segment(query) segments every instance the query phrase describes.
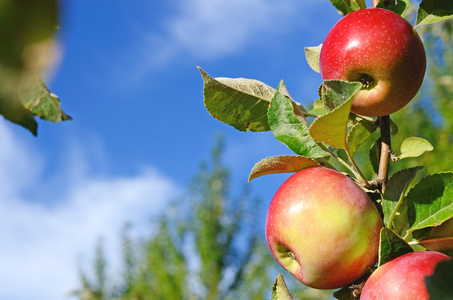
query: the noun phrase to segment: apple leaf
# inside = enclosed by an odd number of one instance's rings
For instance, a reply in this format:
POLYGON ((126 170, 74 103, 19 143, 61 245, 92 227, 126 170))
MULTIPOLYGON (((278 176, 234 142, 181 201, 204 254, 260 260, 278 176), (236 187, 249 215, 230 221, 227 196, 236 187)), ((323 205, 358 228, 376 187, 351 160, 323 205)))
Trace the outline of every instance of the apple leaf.
POLYGON ((410 227, 407 232, 408 234, 416 230, 432 226, 436 226, 453 217, 453 172, 446 172, 444 173, 439 173, 423 178, 415 187, 411 189, 406 197, 406 201, 408 208, 408 215, 410 227))
POLYGON ((418 171, 422 169, 422 166, 415 167, 401 170, 392 175, 388 183, 383 197, 382 206, 384 217, 384 225, 389 228, 395 230, 395 232, 400 233, 402 228, 401 227, 407 224, 407 215, 402 213, 400 210, 404 205, 404 196, 409 185, 415 177, 418 171), (395 225, 399 223, 399 226, 395 225))
POLYGON ((318 45, 320 46, 310 47, 306 47, 305 49, 305 53, 306 59, 309 65, 312 69, 318 73, 320 73, 320 69, 319 64, 321 48, 322 48, 322 44, 318 45))
POLYGON ((293 300, 293 298, 290 293, 287 287, 284 279, 281 273, 279 273, 277 277, 273 286, 271 297, 271 300, 293 300))
POLYGON ((326 113, 327 113, 327 111, 321 99, 317 99, 313 104, 313 108, 308 112, 315 115, 322 115, 326 113))
POLYGON ((33 114, 29 110, 25 108, 17 93, 11 93, 11 94, 0 96, 0 114, 2 114, 4 118, 12 122, 22 126, 30 131, 33 135, 37 136, 37 129, 38 125, 35 119, 33 114))
POLYGON ((59 122, 67 120, 72 120, 72 118, 63 112, 60 105, 60 101, 58 97, 54 94, 50 92, 44 82, 40 81, 39 80, 33 88, 21 95, 23 100, 24 106, 28 109, 34 114, 45 120, 53 122, 59 122))
POLYGON ((440 252, 453 252, 453 217, 438 226, 426 228, 419 230, 413 232, 413 237, 418 239, 417 244, 421 245, 427 249, 440 252))
POLYGON ((406 139, 401 143, 400 150, 401 154, 397 158, 402 159, 410 157, 417 157, 421 156, 424 152, 433 150, 433 146, 430 143, 430 142, 422 138, 416 137, 411 137, 406 139))
POLYGON ((410 1, 408 0, 399 0, 396 5, 392 5, 388 6, 385 2, 387 1, 380 1, 378 5, 375 7, 380 8, 382 8, 387 9, 394 12, 403 17, 405 16, 405 11, 409 8, 410 4, 410 1))
POLYGON ((300 107, 287 96, 280 92, 281 88, 285 86, 281 83, 274 95, 271 101, 271 105, 268 110, 268 115, 269 125, 276 139, 286 145, 297 154, 310 158, 317 158, 324 157, 328 155, 309 135, 308 123, 303 115, 300 107))
POLYGON ((361 89, 362 84, 358 82, 330 81, 326 81, 325 84, 329 87, 326 91, 326 96, 328 99, 329 105, 333 110, 317 118, 311 125, 309 129, 309 133, 316 141, 325 143, 335 148, 342 149, 346 149, 346 142, 347 127, 353 96, 361 89))
POLYGON ((439 262, 436 266, 432 275, 426 277, 425 282, 427 289, 431 299, 442 300, 448 300, 452 299, 453 291, 453 284, 452 286, 453 278, 453 258, 445 261, 439 262))
POLYGON ((418 10, 416 22, 416 26, 427 24, 431 24, 449 18, 453 16, 453 1, 449 0, 423 0, 420 4, 418 10))
POLYGON ((347 286, 338 290, 333 293, 334 298, 338 300, 355 300, 359 299, 359 296, 355 297, 353 293, 352 294, 353 288, 350 287, 352 286, 347 286))
POLYGON ((361 119, 357 122, 356 122, 348 133, 347 138, 347 146, 351 157, 354 157, 358 149, 371 135, 378 127, 372 122, 365 119, 361 119))
POLYGON ((381 138, 379 137, 371 146, 369 150, 369 156, 370 162, 374 172, 377 174, 378 174, 379 165, 381 148, 381 138))
MULTIPOLYGON (((32 134, 37 135, 37 123, 34 117, 34 111, 30 112, 25 105, 19 91, 35 89, 36 79, 40 77, 42 71, 51 67, 54 60, 56 45, 54 38, 55 31, 58 27, 58 1, 54 0, 43 1, 27 0, 14 0, 0 4, 0 35, 2 39, 2 45, 0 49, 0 113, 8 120, 24 127, 29 130, 32 134)), ((43 118, 48 119, 44 113, 43 118)))
POLYGON ((378 263, 378 267, 381 266, 387 262, 400 256, 414 251, 409 244, 403 239, 398 235, 388 228, 381 228, 380 237, 379 258, 378 263))
POLYGON ((301 156, 283 155, 285 156, 278 156, 268 157, 263 159, 254 165, 248 179, 250 181, 258 177, 265 175, 271 174, 288 173, 297 172, 304 169, 312 167, 321 167, 321 165, 313 159, 301 156))
POLYGON ((209 113, 215 118, 241 131, 267 131, 270 129, 267 118, 267 112, 270 102, 276 90, 257 80, 238 78, 213 78, 200 68, 199 69, 204 81, 204 98, 205 106, 209 113))
POLYGON ((325 107, 330 111, 334 110, 336 108, 351 98, 362 88, 362 84, 359 82, 350 82, 338 80, 326 80, 319 90, 320 95, 325 107), (325 86, 329 88, 325 88, 325 86))
POLYGON ((350 6, 346 4, 344 0, 330 0, 330 1, 332 4, 337 10, 340 14, 345 15, 353 11, 353 10, 350 6))

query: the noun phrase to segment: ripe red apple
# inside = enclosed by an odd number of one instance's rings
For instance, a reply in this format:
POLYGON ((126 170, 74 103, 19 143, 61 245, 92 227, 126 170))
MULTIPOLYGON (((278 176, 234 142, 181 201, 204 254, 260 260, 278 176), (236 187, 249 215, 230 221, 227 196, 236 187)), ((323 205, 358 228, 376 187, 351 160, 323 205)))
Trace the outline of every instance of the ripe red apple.
POLYGON ((334 170, 321 167, 313 167, 298 172, 285 181, 278 190, 272 200, 267 214, 266 225, 266 236, 269 247, 274 257, 283 267, 300 281, 310 287, 321 289, 331 289, 344 286, 363 276, 367 268, 373 266, 377 260, 380 230, 382 226, 382 222, 376 207, 366 193, 348 177, 334 170))
POLYGON ((333 27, 326 37, 320 53, 320 72, 323 80, 361 81, 364 87, 354 96, 351 111, 356 114, 368 116, 381 116, 388 115, 397 111, 411 101, 418 91, 422 83, 426 67, 426 56, 422 41, 414 29, 406 20, 395 13, 385 9, 371 8, 357 10, 346 15, 333 27))
POLYGON ((428 292, 425 283, 424 278, 431 275, 434 271, 435 266, 440 262, 451 258, 443 253, 432 251, 422 251, 420 252, 412 252, 399 257, 386 263, 373 272, 366 282, 362 291, 360 298, 362 300, 380 300, 385 299, 400 300, 404 299, 411 300, 422 300, 429 299, 428 292))

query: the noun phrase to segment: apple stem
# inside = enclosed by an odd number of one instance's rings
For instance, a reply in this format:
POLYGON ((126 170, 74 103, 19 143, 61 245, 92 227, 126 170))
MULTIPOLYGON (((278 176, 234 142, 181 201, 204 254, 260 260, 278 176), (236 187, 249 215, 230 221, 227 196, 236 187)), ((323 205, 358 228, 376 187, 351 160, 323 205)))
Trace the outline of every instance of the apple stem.
POLYGON ((354 168, 357 172, 359 176, 367 188, 369 189, 372 187, 371 185, 363 174, 358 167, 355 162, 353 158, 350 154, 349 150, 346 146, 345 149, 345 150, 348 157, 354 168))
POLYGON ((378 180, 381 185, 381 192, 384 193, 388 180, 389 164, 391 148, 390 120, 390 118, 388 115, 386 116, 379 117, 379 124, 381 132, 381 150, 379 164, 378 176, 378 180))
POLYGON ((396 5, 396 0, 373 0, 372 2, 372 6, 375 7, 382 1, 385 6, 387 7, 391 5, 396 5))
MULTIPOLYGON (((339 162, 347 168, 355 177, 357 179, 361 178, 364 182, 367 188, 371 187, 370 183, 365 179, 362 173, 361 173, 357 168, 358 172, 345 161, 340 157, 336 155, 336 154, 321 143, 317 144, 325 151, 327 152, 339 162)), ((348 152, 348 157, 350 157, 348 151, 346 150, 347 154, 348 152)))

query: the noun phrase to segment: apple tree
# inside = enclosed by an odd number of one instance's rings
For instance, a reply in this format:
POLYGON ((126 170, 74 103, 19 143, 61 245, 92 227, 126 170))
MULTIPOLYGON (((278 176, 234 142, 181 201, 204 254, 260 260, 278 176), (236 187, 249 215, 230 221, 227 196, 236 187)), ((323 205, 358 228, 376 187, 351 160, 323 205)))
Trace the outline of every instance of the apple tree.
MULTIPOLYGON (((373 1, 373 7, 367 8, 364 0, 331 0, 332 4, 343 16, 325 38, 321 45, 305 48, 307 61, 311 68, 318 73, 322 82, 318 90, 319 97, 309 110, 291 97, 283 81, 275 88, 254 79, 213 77, 199 67, 204 83, 204 100, 206 108, 212 116, 238 130, 255 132, 272 131, 276 139, 286 145, 295 154, 263 158, 252 169, 248 180, 275 173, 295 173, 279 188, 271 202, 266 221, 266 238, 272 254, 280 265, 305 285, 320 289, 338 289, 333 295, 338 299, 446 299, 453 295, 453 261, 450 256, 453 252, 453 171, 431 173, 419 178, 423 168, 420 157, 427 152, 435 152, 433 145, 423 136, 402 136, 397 127, 401 121, 408 130, 416 115, 406 114, 406 119, 391 117, 409 108, 414 97, 424 97, 423 91, 417 95, 424 79, 427 64, 424 44, 417 33, 448 19, 453 15, 453 3, 449 1, 422 0, 418 7, 407 0, 395 1, 373 1), (411 167, 399 167, 409 160, 415 162, 411 167), (365 151, 369 155, 369 161, 359 159, 365 151), (415 15, 414 26, 409 20, 415 15), (392 139, 400 142, 392 144, 392 139)), ((272 291, 272 299, 292 299, 282 275, 278 275, 272 291)), ((451 139, 447 138, 445 155, 451 155, 451 139)), ((451 79, 451 69, 445 69, 443 75, 445 80, 451 79)), ((451 98, 442 104, 451 107, 451 98)))

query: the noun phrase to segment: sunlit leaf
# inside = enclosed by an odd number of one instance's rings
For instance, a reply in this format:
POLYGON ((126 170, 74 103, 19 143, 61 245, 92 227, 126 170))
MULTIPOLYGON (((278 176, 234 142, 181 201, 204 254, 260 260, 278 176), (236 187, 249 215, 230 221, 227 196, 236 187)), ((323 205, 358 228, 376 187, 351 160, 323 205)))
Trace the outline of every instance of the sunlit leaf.
POLYGON ((434 23, 449 18, 453 16, 453 1, 449 0, 423 0, 420 4, 417 15, 416 26, 434 23))
POLYGON ((327 113, 327 111, 321 99, 316 99, 313 104, 313 108, 309 111, 309 113, 317 115, 322 115, 326 113, 327 113))
POLYGON ((453 252, 453 218, 449 219, 438 226, 426 228, 428 233, 422 239, 418 238, 422 235, 420 234, 416 234, 420 231, 427 231, 424 229, 413 232, 413 236, 417 239, 419 239, 417 243, 422 246, 430 250, 441 252, 453 252))
POLYGON ((337 9, 340 14, 345 15, 353 11, 353 10, 350 6, 346 4, 344 0, 330 0, 330 1, 335 8, 337 9))
POLYGON ((379 258, 378 262, 378 266, 381 266, 387 262, 400 256, 414 251, 409 244, 403 239, 398 235, 388 228, 381 228, 380 237, 379 258))
POLYGON ((36 83, 36 86, 21 95, 22 100, 26 108, 27 108, 34 114, 45 120, 53 122, 60 122, 66 120, 72 120, 72 118, 64 113, 61 108, 59 98, 54 94, 50 92, 44 82, 40 81, 36 83))
POLYGON ((406 197, 406 201, 408 206, 408 215, 410 227, 407 233, 420 229, 428 227, 440 225, 443 222, 453 217, 453 172, 445 172, 436 174, 423 178, 415 187, 411 189, 406 197))
POLYGON ((407 222, 407 214, 401 215, 402 211, 398 211, 404 204, 403 202, 406 191, 409 185, 415 177, 418 171, 424 167, 419 166, 415 167, 401 170, 392 175, 388 182, 383 198, 382 205, 384 216, 384 224, 385 226, 394 230, 398 233, 400 232, 402 228, 407 222), (399 224, 399 226, 395 226, 395 222, 399 224))
POLYGON ((270 127, 276 139, 286 145, 297 154, 311 158, 317 158, 324 157, 328 155, 310 136, 308 133, 308 123, 297 105, 287 96, 281 93, 279 87, 271 101, 271 105, 268 111, 268 118, 270 127))
POLYGON ((306 157, 300 156, 285 155, 283 156, 279 156, 267 157, 256 163, 251 172, 249 176, 249 181, 256 178, 261 176, 270 174, 287 173, 297 172, 306 168, 315 167, 322 167, 319 163, 312 159, 306 157))
POLYGON ((400 150, 401 154, 397 158, 402 159, 410 157, 417 157, 423 154, 424 152, 433 150, 433 146, 426 140, 422 138, 416 137, 411 137, 406 139, 401 143, 400 150))
POLYGON ((377 128, 377 127, 374 123, 370 121, 365 119, 361 119, 356 123, 354 125, 348 133, 347 138, 347 146, 349 150, 351 157, 354 157, 358 149, 371 135, 377 128))
POLYGON ((305 49, 305 53, 306 59, 310 67, 315 71, 319 73, 320 71, 319 62, 320 58, 320 54, 322 46, 322 43, 321 45, 313 47, 306 47, 305 49))
POLYGON ((273 286, 271 297, 271 300, 293 300, 293 298, 290 293, 287 287, 284 279, 282 275, 279 273, 278 277, 277 277, 273 286))
POLYGON ((204 81, 204 98, 205 106, 209 113, 215 118, 241 131, 267 131, 270 129, 267 117, 267 111, 271 100, 276 90, 261 82, 256 80, 240 78, 214 78, 210 76, 203 70, 199 68, 201 74, 204 81))
POLYGON ((346 149, 346 142, 347 126, 352 102, 353 96, 361 89, 362 84, 357 82, 329 81, 324 82, 329 88, 326 90, 327 102, 333 110, 317 118, 311 125, 309 131, 310 134, 316 141, 325 143, 330 146, 340 149, 346 149))

